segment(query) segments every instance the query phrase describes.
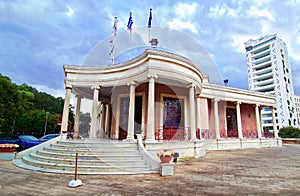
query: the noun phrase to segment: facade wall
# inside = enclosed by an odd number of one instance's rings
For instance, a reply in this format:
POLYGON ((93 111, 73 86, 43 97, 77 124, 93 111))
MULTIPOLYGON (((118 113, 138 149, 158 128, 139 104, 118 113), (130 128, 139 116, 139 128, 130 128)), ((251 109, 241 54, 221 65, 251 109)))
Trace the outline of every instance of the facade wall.
POLYGON ((242 128, 244 132, 244 130, 247 131, 256 132, 257 128, 256 127, 256 120, 255 111, 255 107, 254 105, 246 104, 242 104, 241 107, 241 112, 242 128))

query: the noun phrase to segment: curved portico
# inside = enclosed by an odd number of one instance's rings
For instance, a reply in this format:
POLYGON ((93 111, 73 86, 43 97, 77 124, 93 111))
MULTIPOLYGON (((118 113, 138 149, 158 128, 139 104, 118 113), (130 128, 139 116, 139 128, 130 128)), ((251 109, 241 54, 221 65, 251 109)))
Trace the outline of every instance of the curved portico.
MULTIPOLYGON (((177 119, 175 126, 179 126, 188 127, 190 139, 196 140, 196 121, 188 116, 195 116, 195 94, 201 94, 203 74, 199 66, 193 63, 189 60, 181 56, 166 52, 148 49, 141 55, 129 61, 118 64, 106 66, 76 66, 64 65, 64 69, 66 77, 65 81, 70 87, 74 95, 93 100, 91 125, 89 137, 92 138, 97 137, 97 133, 104 128, 105 136, 111 139, 134 139, 135 133, 140 133, 145 138, 147 142, 154 142, 157 137, 156 132, 156 127, 161 127, 166 126, 163 116, 167 113, 159 112, 164 109, 159 103, 163 100, 171 99, 176 101, 179 97, 183 100, 181 108, 185 111, 177 111, 178 114, 174 114, 175 118, 181 115, 186 117, 181 119, 177 119), (98 107, 104 110, 100 113, 104 115, 105 122, 102 124, 97 115, 97 106, 104 104, 110 107, 110 117, 108 112, 104 112, 106 107, 98 107), (106 125, 110 119, 110 126, 106 125), (135 114, 139 116, 135 119, 135 114), (136 103, 137 96, 139 98, 136 103)), ((66 116, 67 110, 64 110, 63 119, 67 120, 66 116)), ((62 134, 67 130, 62 127, 62 134)), ((76 119, 75 123, 79 123, 76 119)))

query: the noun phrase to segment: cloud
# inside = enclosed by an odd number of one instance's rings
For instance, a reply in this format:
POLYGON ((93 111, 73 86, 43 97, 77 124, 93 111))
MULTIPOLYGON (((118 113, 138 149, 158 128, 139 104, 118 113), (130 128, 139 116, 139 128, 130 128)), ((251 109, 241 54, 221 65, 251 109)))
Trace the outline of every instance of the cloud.
POLYGON ((216 4, 216 5, 209 8, 209 10, 208 17, 213 18, 219 18, 223 16, 237 17, 239 14, 239 8, 234 9, 229 7, 227 4, 223 3, 221 4, 216 4))
POLYGON ((275 19, 272 13, 269 9, 265 8, 266 9, 261 9, 256 6, 252 6, 247 12, 247 15, 254 18, 265 18, 269 20, 269 21, 273 21, 274 23, 275 19))
POLYGON ((174 11, 173 13, 175 17, 171 20, 168 23, 168 27, 173 29, 182 30, 188 30, 195 34, 198 33, 197 24, 195 21, 194 17, 195 11, 197 8, 197 4, 195 3, 191 4, 187 4, 179 3, 174 6, 174 11))
POLYGON ((178 3, 180 4, 175 5, 175 9, 174 10, 178 17, 179 16, 181 18, 185 18, 189 16, 193 15, 197 7, 197 4, 196 3, 190 4, 182 4, 178 3))
POLYGON ((73 16, 76 10, 77 9, 73 9, 68 5, 67 4, 67 9, 69 9, 65 12, 66 14, 66 15, 70 17, 73 16))

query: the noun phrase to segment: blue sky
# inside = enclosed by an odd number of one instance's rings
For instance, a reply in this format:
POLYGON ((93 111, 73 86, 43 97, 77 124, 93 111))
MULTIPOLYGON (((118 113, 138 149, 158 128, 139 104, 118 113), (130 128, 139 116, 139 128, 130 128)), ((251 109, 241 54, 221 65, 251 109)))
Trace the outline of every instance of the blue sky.
MULTIPOLYGON (((300 0, 281 1, 277 0, 235 0, 219 1, 215 0, 207 1, 203 0, 193 1, 157 0, 153 1, 143 0, 137 1, 101 0, 71 0, 67 1, 61 0, 0 0, 0 41, 1 45, 0 52, 0 73, 10 77, 14 83, 19 84, 25 83, 34 87, 41 91, 49 93, 55 96, 65 96, 63 64, 81 65, 86 57, 94 47, 108 40, 111 34, 114 16, 118 16, 118 33, 126 30, 129 12, 133 12, 133 30, 147 26, 149 14, 149 8, 153 8, 153 15, 152 26, 173 29, 182 32, 198 41, 211 57, 218 69, 222 78, 229 79, 229 86, 248 89, 247 73, 245 55, 244 42, 250 39, 256 39, 263 35, 277 33, 287 45, 293 78, 295 94, 300 95, 300 17, 299 13, 300 7, 300 0)), ((109 54, 109 49, 102 48, 101 55, 109 54)), ((173 50, 178 49, 174 46, 173 50)))

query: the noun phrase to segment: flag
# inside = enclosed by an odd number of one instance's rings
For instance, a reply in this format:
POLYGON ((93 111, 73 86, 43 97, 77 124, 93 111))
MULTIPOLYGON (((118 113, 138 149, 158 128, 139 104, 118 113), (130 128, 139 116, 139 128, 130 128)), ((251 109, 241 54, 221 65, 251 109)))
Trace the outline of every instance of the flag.
POLYGON ((127 30, 132 30, 133 19, 132 18, 132 13, 130 12, 129 18, 127 26, 127 30))
POLYGON ((151 28, 152 14, 152 8, 150 8, 150 13, 148 23, 148 28, 151 28))
POLYGON ((113 27, 113 31, 114 35, 116 35, 117 29, 117 23, 118 21, 116 16, 114 22, 113 27))

